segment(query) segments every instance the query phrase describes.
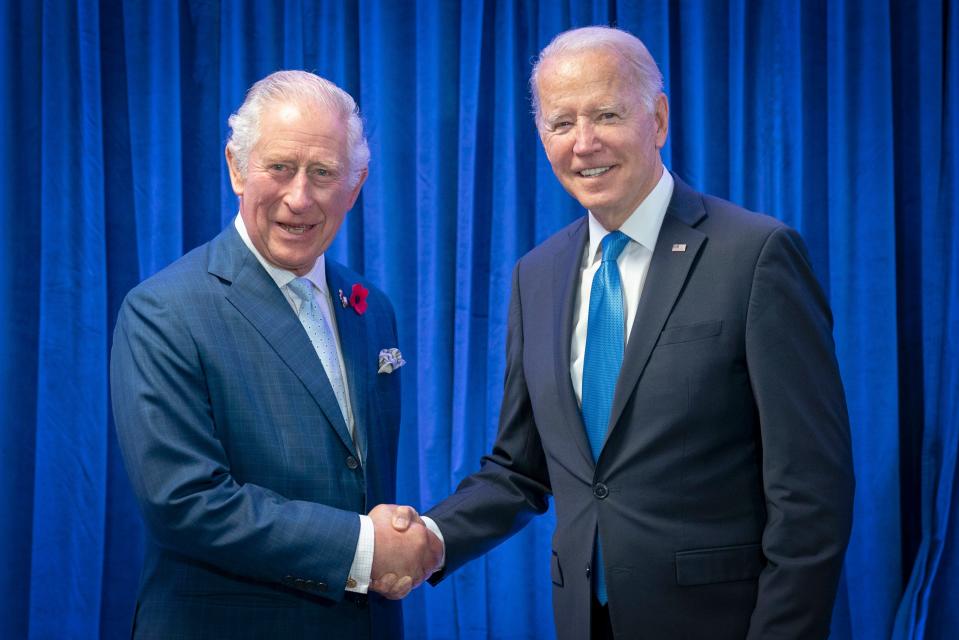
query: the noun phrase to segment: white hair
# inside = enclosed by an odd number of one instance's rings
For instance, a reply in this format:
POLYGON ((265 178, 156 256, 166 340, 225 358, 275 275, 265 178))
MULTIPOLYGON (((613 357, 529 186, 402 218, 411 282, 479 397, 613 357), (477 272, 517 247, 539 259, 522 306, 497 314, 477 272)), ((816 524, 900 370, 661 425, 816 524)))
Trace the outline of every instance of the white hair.
POLYGON ((541 108, 538 92, 537 81, 543 63, 554 57, 588 51, 605 50, 619 55, 635 77, 636 86, 642 102, 651 114, 655 109, 656 98, 663 92, 663 77, 659 68, 642 41, 624 30, 605 26, 589 26, 560 33, 542 50, 534 63, 530 79, 530 84, 534 116, 537 126, 542 130, 543 126, 541 108))
POLYGON ((246 176, 250 154, 260 135, 260 121, 265 106, 288 102, 295 102, 306 105, 315 105, 330 111, 342 118, 346 127, 349 165, 351 184, 355 185, 368 165, 370 154, 359 109, 352 97, 333 83, 310 72, 295 70, 274 72, 255 83, 249 90, 244 101, 237 111, 229 117, 228 122, 231 131, 226 144, 235 158, 241 175, 246 176))

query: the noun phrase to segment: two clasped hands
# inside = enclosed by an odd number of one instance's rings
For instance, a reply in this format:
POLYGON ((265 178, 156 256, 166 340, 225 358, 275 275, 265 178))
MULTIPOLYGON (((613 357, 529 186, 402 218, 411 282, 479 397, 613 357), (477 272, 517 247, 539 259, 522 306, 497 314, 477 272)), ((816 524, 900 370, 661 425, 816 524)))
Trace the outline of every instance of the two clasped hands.
POLYGON ((370 589, 390 599, 402 599, 442 566, 444 555, 443 542, 430 530, 413 507, 382 504, 374 508, 369 514, 374 526, 374 553, 372 565, 370 589))

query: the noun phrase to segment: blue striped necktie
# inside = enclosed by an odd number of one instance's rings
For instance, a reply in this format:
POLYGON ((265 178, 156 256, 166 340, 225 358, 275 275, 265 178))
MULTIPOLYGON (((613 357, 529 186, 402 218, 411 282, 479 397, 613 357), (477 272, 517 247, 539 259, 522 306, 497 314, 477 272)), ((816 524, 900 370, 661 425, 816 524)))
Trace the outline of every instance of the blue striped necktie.
MULTIPOLYGON (((607 432, 616 383, 622 363, 625 343, 625 305, 619 269, 616 261, 630 239, 618 230, 606 235, 602 241, 602 263, 593 278, 591 287, 582 386, 582 413, 594 461, 598 461, 607 432)), ((602 605, 607 603, 605 576, 598 535, 597 536, 594 573, 594 586, 597 598, 602 605)))

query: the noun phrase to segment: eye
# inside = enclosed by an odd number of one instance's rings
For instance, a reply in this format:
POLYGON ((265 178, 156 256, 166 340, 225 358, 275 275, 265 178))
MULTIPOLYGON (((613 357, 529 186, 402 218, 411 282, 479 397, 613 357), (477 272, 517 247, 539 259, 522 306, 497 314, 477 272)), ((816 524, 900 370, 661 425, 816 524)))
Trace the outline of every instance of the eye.
POLYGON ((617 119, 618 115, 616 113, 612 112, 605 112, 600 115, 599 119, 602 120, 610 120, 617 119))
POLYGON ((268 165, 269 171, 280 173, 288 171, 288 165, 281 163, 272 163, 268 165))
POLYGON ((317 166, 309 169, 309 176, 312 182, 319 184, 322 183, 327 183, 335 179, 335 173, 330 169, 325 167, 317 166))

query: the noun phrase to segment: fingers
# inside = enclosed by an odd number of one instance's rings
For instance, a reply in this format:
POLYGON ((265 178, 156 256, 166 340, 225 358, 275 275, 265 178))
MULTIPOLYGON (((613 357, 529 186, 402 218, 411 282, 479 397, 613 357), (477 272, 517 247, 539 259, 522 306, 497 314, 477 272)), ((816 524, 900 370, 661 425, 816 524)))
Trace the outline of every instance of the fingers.
POLYGON ((399 578, 394 573, 389 573, 376 580, 371 583, 371 588, 378 593, 389 599, 398 600, 406 597, 410 592, 414 586, 413 580, 410 576, 406 576, 399 578))
POLYGON ((411 523, 415 523, 422 524, 422 521, 414 508, 410 506, 397 506, 393 512, 392 526, 397 531, 406 531, 411 523))
POLYGON ((417 587, 437 569, 441 563, 443 551, 442 543, 426 528, 422 519, 412 506, 378 505, 369 513, 374 529, 374 550, 371 571, 371 589, 390 599, 399 599, 407 596, 412 589, 417 587))
POLYGON ((404 598, 409 594, 413 587, 413 583, 410 576, 404 576, 396 582, 390 592, 384 595, 389 599, 397 600, 404 598))
POLYGON ((389 504, 380 504, 370 511, 369 516, 376 522, 382 522, 388 519, 394 529, 401 532, 407 530, 411 524, 424 524, 416 510, 410 506, 404 506, 389 504))

